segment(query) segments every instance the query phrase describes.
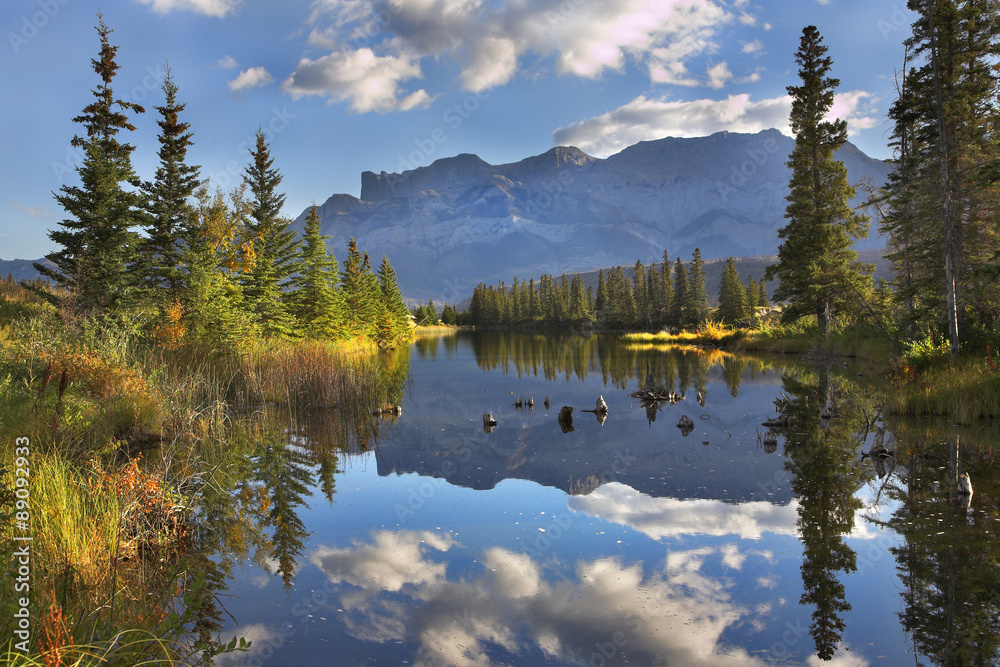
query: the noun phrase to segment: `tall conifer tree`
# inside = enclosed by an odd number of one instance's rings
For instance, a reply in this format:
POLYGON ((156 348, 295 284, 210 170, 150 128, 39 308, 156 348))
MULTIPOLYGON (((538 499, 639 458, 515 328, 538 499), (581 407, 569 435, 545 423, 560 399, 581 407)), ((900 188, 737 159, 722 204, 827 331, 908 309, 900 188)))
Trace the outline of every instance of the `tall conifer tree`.
POLYGON ((856 194, 848 182, 846 167, 833 155, 847 140, 846 120, 825 120, 832 106, 839 80, 828 77, 833 62, 816 26, 807 26, 803 32, 795 58, 800 67, 801 86, 788 86, 787 91, 792 98, 791 127, 795 137, 795 146, 787 164, 792 170, 785 217, 789 222, 778 232, 782 242, 779 248, 777 263, 768 267, 766 280, 777 276, 780 282, 774 300, 788 302, 782 316, 786 322, 809 314, 816 314, 820 329, 829 334, 830 319, 835 311, 855 299, 854 292, 862 287, 864 277, 853 264, 857 257, 852 240, 866 236, 868 218, 855 212, 848 203, 856 194))
POLYGON ((181 253, 185 243, 183 233, 186 221, 192 214, 191 200, 200 183, 198 166, 186 164, 187 150, 193 143, 188 123, 180 121, 179 116, 186 106, 177 101, 178 88, 172 78, 169 66, 165 64, 162 88, 165 96, 165 105, 155 107, 161 117, 157 122, 159 129, 159 164, 153 182, 145 182, 140 186, 144 198, 143 225, 147 235, 139 247, 138 273, 144 278, 146 286, 156 291, 158 302, 171 302, 179 300, 182 289, 181 253))
POLYGON ((86 131, 85 136, 76 135, 70 143, 84 154, 83 163, 76 168, 81 185, 63 186, 54 198, 69 216, 58 224, 60 228, 49 232, 49 237, 60 248, 46 256, 56 268, 36 263, 35 268, 44 276, 72 292, 78 306, 86 310, 98 310, 123 305, 131 299, 137 282, 130 270, 135 261, 138 236, 132 229, 138 224, 138 211, 141 201, 137 194, 123 187, 137 178, 130 160, 134 147, 118 140, 119 132, 135 130, 127 113, 144 113, 142 106, 115 97, 112 82, 120 67, 115 60, 118 47, 110 45, 109 36, 112 31, 105 24, 99 12, 97 29, 101 45, 98 57, 90 61, 101 82, 93 91, 94 99, 73 121, 82 125, 86 131))

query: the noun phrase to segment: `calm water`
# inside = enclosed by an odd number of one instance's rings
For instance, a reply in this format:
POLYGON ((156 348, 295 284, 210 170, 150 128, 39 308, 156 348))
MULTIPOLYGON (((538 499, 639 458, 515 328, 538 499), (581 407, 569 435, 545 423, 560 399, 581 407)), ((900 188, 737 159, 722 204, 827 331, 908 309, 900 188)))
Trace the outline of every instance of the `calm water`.
POLYGON ((217 658, 219 665, 728 665, 833 663, 838 665, 997 664, 1000 639, 1000 551, 996 486, 986 480, 984 434, 921 423, 883 423, 862 368, 705 354, 629 349, 612 339, 465 334, 419 341, 387 371, 388 391, 403 413, 346 430, 332 427, 333 415, 264 427, 225 501, 207 509, 215 553, 205 565, 225 604, 223 636, 242 635, 253 641, 252 651, 217 658), (645 406, 629 394, 645 386, 684 393, 686 401, 645 406), (976 490, 970 506, 952 491, 954 473, 970 472, 976 490), (575 406, 573 428, 565 433, 556 416, 563 405, 575 406), (586 412, 601 395, 611 409, 604 423, 586 412), (861 458, 880 441, 894 456, 861 458), (484 433, 482 414, 490 411, 499 424, 484 433), (533 408, 514 406, 518 397, 535 399, 533 408), (694 423, 689 432, 676 426, 683 415, 694 423))

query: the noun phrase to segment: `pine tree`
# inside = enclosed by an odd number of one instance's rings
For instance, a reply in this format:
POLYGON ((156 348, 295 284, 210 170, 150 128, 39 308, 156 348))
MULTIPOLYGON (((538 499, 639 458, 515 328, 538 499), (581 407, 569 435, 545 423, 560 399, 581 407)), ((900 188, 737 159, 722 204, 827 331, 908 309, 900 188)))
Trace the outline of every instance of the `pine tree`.
POLYGON ((448 304, 445 304, 442 310, 441 319, 441 323, 448 325, 456 325, 458 320, 457 312, 454 307, 448 304))
POLYGON ((787 164, 793 170, 785 215, 788 223, 778 232, 782 242, 779 248, 777 263, 768 267, 765 279, 780 278, 774 299, 788 302, 782 314, 783 321, 792 321, 808 314, 816 314, 820 328, 828 334, 830 319, 838 308, 845 307, 855 299, 854 292, 863 286, 863 276, 852 264, 858 256, 852 247, 853 239, 866 236, 868 218, 853 211, 848 202, 855 196, 855 189, 848 184, 846 167, 833 155, 847 140, 846 121, 824 121, 832 105, 839 80, 828 76, 832 63, 818 30, 812 25, 804 28, 796 56, 802 85, 787 87, 792 98, 791 125, 795 138, 795 146, 787 164))
POLYGON ((665 326, 671 323, 671 310, 673 299, 674 290, 671 278, 671 264, 667 250, 664 250, 660 267, 660 277, 661 283, 659 301, 659 324, 665 326))
POLYGON ((438 316, 436 307, 430 298, 424 310, 425 320, 423 323, 429 326, 438 325, 440 322, 438 316))
POLYGON ((287 338, 294 335, 294 323, 288 310, 283 292, 284 282, 295 269, 298 242, 295 231, 290 228, 291 221, 280 214, 286 196, 278 191, 282 179, 279 170, 273 165, 274 161, 262 130, 257 129, 255 146, 251 151, 251 164, 246 167, 243 179, 248 195, 248 213, 247 228, 253 241, 253 251, 255 258, 250 270, 243 276, 244 293, 265 335, 269 337, 287 338))
POLYGON ((377 313, 375 309, 376 295, 368 278, 371 269, 366 267, 367 255, 363 255, 358 249, 355 240, 351 238, 348 245, 348 254, 341 272, 341 285, 347 322, 347 331, 350 336, 358 336, 374 338, 377 313))
POLYGON ((757 310, 759 303, 759 284, 749 274, 746 279, 745 288, 745 293, 746 311, 745 316, 749 321, 751 326, 757 326, 758 322, 757 310))
POLYGON ((707 297, 705 290, 704 262, 701 256, 700 249, 696 248, 693 254, 687 281, 686 305, 687 325, 697 325, 704 321, 707 316, 708 308, 707 297))
POLYGON ((101 82, 93 92, 95 98, 73 122, 80 123, 86 130, 85 136, 75 135, 70 144, 80 149, 84 156, 82 164, 76 168, 80 181, 80 186, 63 186, 55 198, 68 215, 48 236, 60 248, 46 256, 56 268, 36 263, 35 268, 44 276, 72 292, 77 306, 87 310, 100 310, 127 304, 138 282, 130 270, 135 261, 138 236, 132 229, 138 224, 140 199, 135 193, 124 189, 124 185, 137 179, 130 160, 134 147, 117 139, 120 132, 135 130, 126 113, 144 113, 143 108, 137 104, 116 98, 111 84, 120 66, 114 61, 118 48, 109 43, 110 30, 98 13, 101 48, 97 59, 90 61, 101 82))
POLYGON ((723 321, 734 325, 745 317, 747 308, 746 293, 739 277, 734 258, 728 257, 722 273, 718 298, 717 317, 723 321))
POLYGON ((313 204, 306 219, 297 275, 289 281, 290 293, 288 298, 290 310, 296 320, 298 331, 307 338, 328 340, 336 337, 343 331, 344 325, 343 307, 337 287, 339 281, 337 260, 329 253, 326 242, 329 237, 320 234, 320 223, 317 207, 313 204))
POLYGON ((185 241, 183 234, 185 222, 191 214, 191 200, 200 184, 199 167, 186 162, 188 148, 193 144, 189 124, 178 120, 186 105, 177 101, 178 88, 171 76, 169 66, 165 64, 162 88, 165 96, 165 105, 155 107, 161 117, 157 122, 159 129, 159 162, 154 181, 141 183, 141 191, 145 199, 142 219, 146 237, 140 244, 137 272, 143 277, 146 286, 154 291, 154 300, 161 303, 175 301, 180 298, 182 270, 180 258, 185 241))

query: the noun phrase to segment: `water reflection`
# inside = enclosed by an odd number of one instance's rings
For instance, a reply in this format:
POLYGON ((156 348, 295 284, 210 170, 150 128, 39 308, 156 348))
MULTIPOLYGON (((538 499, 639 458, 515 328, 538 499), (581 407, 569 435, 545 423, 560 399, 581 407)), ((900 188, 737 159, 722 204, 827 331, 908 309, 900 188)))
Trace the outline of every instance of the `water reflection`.
POLYGON ((851 610, 841 576, 856 571, 857 555, 844 539, 855 526, 855 513, 863 506, 855 494, 864 483, 863 470, 856 462, 860 442, 855 434, 859 431, 860 411, 846 404, 858 391, 831 378, 829 367, 822 366, 815 372, 787 372, 783 379, 784 395, 777 403, 780 416, 776 431, 785 436, 786 467, 792 476, 792 488, 798 497, 799 530, 804 549, 801 571, 804 590, 799 603, 814 606, 810 628, 819 658, 826 660, 832 658, 845 628, 844 614, 851 610))
MULTIPOLYGON (((412 374, 385 372, 384 400, 403 405, 402 413, 376 417, 362 410, 350 424, 335 412, 294 414, 260 424, 230 474, 232 494, 209 512, 220 528, 213 539, 223 580, 235 562, 253 554, 257 564, 233 584, 242 598, 228 609, 261 639, 251 660, 219 664, 258 664, 273 653, 273 664, 330 664, 331 647, 344 662, 428 665, 637 665, 870 664, 883 655, 898 665, 912 646, 932 664, 994 664, 1000 639, 1000 549, 992 538, 997 529, 996 491, 978 471, 973 507, 950 495, 957 468, 949 465, 949 451, 925 455, 936 434, 919 441, 898 425, 878 422, 872 392, 862 390, 839 368, 694 352, 628 348, 594 335, 574 340, 489 333, 422 340, 407 362, 412 374), (591 409, 600 395, 610 406, 605 424, 577 412, 573 432, 563 433, 555 417, 563 404, 591 409), (629 394, 644 387, 685 396, 650 408, 629 394), (880 439, 893 456, 862 458, 880 439), (687 438, 674 425, 682 415, 693 421, 687 438), (490 412, 499 423, 484 433, 482 414, 490 412), (535 398, 534 410, 514 405, 521 396, 535 398)), ((205 632, 218 617, 206 612, 205 632)))

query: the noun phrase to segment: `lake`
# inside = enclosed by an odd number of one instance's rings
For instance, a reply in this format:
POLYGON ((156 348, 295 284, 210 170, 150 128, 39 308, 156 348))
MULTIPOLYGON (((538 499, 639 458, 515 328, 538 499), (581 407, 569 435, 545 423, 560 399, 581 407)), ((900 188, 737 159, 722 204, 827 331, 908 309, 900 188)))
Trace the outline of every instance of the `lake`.
POLYGON ((1000 642, 1000 557, 997 488, 983 471, 990 462, 987 444, 1000 450, 994 431, 915 420, 888 420, 878 413, 877 382, 863 365, 794 357, 761 357, 625 346, 614 336, 549 336, 488 332, 424 338, 385 360, 386 397, 403 410, 347 426, 333 413, 262 420, 244 456, 226 470, 234 481, 224 494, 206 494, 201 566, 223 606, 200 626, 251 639, 251 651, 217 656, 216 664, 285 665, 802 665, 996 664, 1000 642), (631 394, 642 390, 683 394, 683 400, 642 401, 631 394), (968 471, 975 487, 971 501, 956 491, 956 476, 968 471), (601 396, 609 408, 605 420, 588 411, 601 396), (556 419, 562 406, 574 407, 572 426, 556 419), (483 413, 491 413, 498 425, 484 429, 483 413))

